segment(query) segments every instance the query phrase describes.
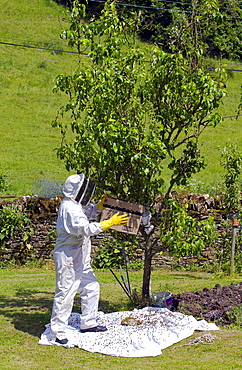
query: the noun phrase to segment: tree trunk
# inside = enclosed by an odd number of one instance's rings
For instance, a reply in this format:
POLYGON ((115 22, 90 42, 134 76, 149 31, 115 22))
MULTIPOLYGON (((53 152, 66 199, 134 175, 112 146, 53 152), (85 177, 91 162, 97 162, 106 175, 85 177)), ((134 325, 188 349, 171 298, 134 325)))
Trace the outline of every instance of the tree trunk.
POLYGON ((145 297, 149 297, 150 295, 150 287, 151 269, 152 255, 151 251, 149 247, 149 242, 148 242, 145 249, 144 261, 143 276, 142 296, 143 298, 145 297))

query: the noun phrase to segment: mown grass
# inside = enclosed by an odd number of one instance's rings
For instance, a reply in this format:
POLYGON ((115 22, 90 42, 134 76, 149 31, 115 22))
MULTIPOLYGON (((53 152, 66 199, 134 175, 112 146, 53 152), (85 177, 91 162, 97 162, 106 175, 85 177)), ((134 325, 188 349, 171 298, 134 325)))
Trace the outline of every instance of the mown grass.
MULTIPOLYGON (((194 345, 189 344, 193 339, 202 336, 204 332, 197 332, 192 336, 162 351, 161 356, 142 358, 119 358, 107 356, 97 353, 86 352, 77 348, 68 349, 52 346, 44 346, 38 345, 39 338, 44 329, 44 325, 49 322, 55 285, 55 272, 51 269, 28 267, 30 268, 0 269, 0 370, 19 368, 24 370, 61 369, 73 370, 78 368, 95 370, 110 369, 135 369, 166 368, 174 370, 178 369, 221 370, 241 369, 242 365, 241 342, 241 330, 224 329, 210 333, 216 337, 214 343, 209 345, 202 344, 194 345)), ((187 291, 195 291, 205 287, 211 288, 217 283, 226 285, 239 280, 221 277, 206 273, 188 272, 161 270, 154 270, 152 274, 152 292, 168 289, 175 294, 187 291)), ((95 271, 101 286, 100 310, 107 312, 129 309, 129 301, 112 275, 109 271, 95 271)), ((140 287, 142 271, 132 271, 130 275, 132 287, 140 287)), ((79 313, 79 302, 76 298, 74 311, 79 313)))
MULTIPOLYGON (((63 73, 70 74, 77 68, 77 56, 73 54, 61 53, 0 44, 1 55, 0 60, 0 148, 0 172, 7 174, 10 185, 9 190, 3 194, 19 196, 35 193, 36 183, 41 180, 51 180, 62 183, 68 174, 63 163, 57 158, 54 150, 59 144, 61 139, 58 130, 51 127, 51 123, 55 116, 58 109, 65 102, 65 96, 53 93, 54 80, 57 75, 63 73)), ((1 23, 0 28, 1 32, 0 41, 35 46, 45 47, 60 50, 68 50, 66 42, 60 39, 59 35, 63 29, 68 28, 68 19, 66 10, 51 0, 30 0, 23 2, 13 0, 9 2, 5 1, 0 9, 1 23)), ((223 170, 219 163, 219 156, 218 146, 223 147, 227 141, 236 142, 241 145, 242 118, 239 116, 238 120, 227 118, 217 128, 208 130, 202 136, 202 153, 206 156, 207 168, 193 178, 191 182, 191 190, 206 191, 215 191, 220 188, 223 170)), ((240 88, 242 84, 242 72, 229 72, 228 86, 228 95, 224 100, 224 104, 219 108, 222 116, 235 115, 240 97, 240 88)), ((238 62, 218 61, 207 61, 206 65, 214 66, 220 63, 227 63, 227 68, 242 69, 242 64, 238 62)), ((168 178, 168 171, 164 168, 164 179, 168 178)), ((88 63, 87 57, 83 56, 82 63, 88 63)))

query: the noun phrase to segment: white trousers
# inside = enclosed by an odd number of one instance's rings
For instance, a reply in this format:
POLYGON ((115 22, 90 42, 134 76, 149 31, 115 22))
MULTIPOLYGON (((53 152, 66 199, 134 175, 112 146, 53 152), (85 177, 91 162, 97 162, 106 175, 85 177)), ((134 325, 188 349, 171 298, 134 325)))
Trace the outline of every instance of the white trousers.
POLYGON ((97 326, 96 317, 98 309, 99 295, 99 284, 90 265, 88 256, 85 255, 85 248, 69 249, 54 252, 54 257, 56 272, 56 288, 52 310, 51 323, 51 339, 54 340, 57 338, 61 340, 66 338, 65 330, 68 324, 68 320, 73 308, 74 298, 77 292, 80 291, 82 315, 81 316, 81 329, 97 326))

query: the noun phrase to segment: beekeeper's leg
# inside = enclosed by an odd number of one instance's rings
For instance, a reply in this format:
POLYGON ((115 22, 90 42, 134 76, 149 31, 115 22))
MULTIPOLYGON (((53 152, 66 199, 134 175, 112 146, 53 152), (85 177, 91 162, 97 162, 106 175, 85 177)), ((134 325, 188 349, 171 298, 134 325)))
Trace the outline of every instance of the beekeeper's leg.
POLYGON ((81 278, 83 270, 82 257, 82 248, 77 248, 79 249, 75 250, 73 255, 67 255, 63 251, 54 253, 55 266, 56 270, 56 290, 53 305, 51 320, 51 340, 55 340, 57 338, 61 340, 66 338, 66 328, 68 324, 68 319, 71 313, 73 305, 74 298, 77 291, 80 285, 81 278))
POLYGON ((91 267, 90 266, 83 270, 81 283, 79 288, 81 301, 81 312, 82 310, 81 319, 81 326, 80 324, 81 329, 93 328, 98 325, 96 320, 98 309, 100 290, 99 284, 91 267))

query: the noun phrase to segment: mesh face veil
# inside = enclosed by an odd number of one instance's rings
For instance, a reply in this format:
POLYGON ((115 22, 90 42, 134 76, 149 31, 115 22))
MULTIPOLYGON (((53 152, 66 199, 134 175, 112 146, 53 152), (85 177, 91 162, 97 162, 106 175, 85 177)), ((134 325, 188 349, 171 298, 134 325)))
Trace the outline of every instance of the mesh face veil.
POLYGON ((81 201, 82 206, 87 206, 90 202, 92 198, 96 188, 96 186, 95 182, 91 181, 88 181, 88 184, 86 189, 85 194, 84 193, 81 201))
POLYGON ((95 182, 89 180, 88 178, 84 177, 83 183, 82 184, 75 199, 75 201, 81 203, 82 206, 87 206, 88 204, 91 200, 95 190, 96 186, 95 182))

